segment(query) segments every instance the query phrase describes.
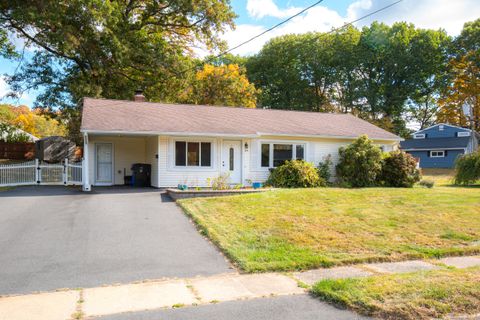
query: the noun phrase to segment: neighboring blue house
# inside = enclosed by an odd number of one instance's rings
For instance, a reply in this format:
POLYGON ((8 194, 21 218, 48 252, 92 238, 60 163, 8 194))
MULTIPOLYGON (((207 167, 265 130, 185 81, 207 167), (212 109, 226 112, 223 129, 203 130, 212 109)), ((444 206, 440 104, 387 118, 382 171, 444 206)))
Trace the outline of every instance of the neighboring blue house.
POLYGON ((413 156, 419 160, 419 164, 421 168, 453 168, 455 161, 458 156, 466 153, 470 153, 478 149, 479 134, 474 132, 473 137, 470 129, 455 126, 447 124, 438 124, 416 132, 412 136, 413 139, 408 139, 400 143, 400 148, 413 156))

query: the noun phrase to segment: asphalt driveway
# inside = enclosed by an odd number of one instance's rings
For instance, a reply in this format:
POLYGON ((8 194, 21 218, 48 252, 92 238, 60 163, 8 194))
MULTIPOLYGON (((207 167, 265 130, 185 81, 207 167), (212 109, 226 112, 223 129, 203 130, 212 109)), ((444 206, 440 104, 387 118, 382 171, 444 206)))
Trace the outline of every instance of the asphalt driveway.
POLYGON ((105 284, 122 283, 166 277, 190 277, 198 275, 209 275, 234 271, 216 248, 201 236, 189 220, 174 203, 170 201, 158 190, 148 189, 110 188, 104 189, 96 188, 95 192, 87 194, 73 188, 40 186, 36 187, 21 187, 0 193, 0 294, 24 293, 62 288, 91 287, 105 284))

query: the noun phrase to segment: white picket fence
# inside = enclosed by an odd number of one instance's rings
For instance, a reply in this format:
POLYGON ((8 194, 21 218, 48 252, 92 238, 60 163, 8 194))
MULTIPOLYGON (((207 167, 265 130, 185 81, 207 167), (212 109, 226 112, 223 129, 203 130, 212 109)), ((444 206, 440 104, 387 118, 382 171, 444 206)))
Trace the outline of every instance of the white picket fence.
POLYGON ((51 164, 42 162, 37 159, 21 163, 0 165, 0 186, 42 185, 82 185, 82 172, 83 162, 71 163, 67 159, 62 163, 51 164))

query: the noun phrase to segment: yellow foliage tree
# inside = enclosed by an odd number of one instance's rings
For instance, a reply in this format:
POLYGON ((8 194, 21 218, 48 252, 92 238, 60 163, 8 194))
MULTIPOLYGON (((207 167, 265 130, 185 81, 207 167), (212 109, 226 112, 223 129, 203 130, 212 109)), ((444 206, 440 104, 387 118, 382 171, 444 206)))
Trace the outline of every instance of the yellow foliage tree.
POLYGON ((32 110, 26 106, 14 106, 4 104, 6 105, 0 105, 0 122, 3 122, 12 125, 40 138, 54 135, 65 136, 66 132, 66 127, 57 120, 52 118, 38 110, 32 110))
POLYGON ((193 85, 185 95, 184 101, 190 103, 199 104, 233 106, 240 107, 255 108, 257 99, 259 92, 252 83, 250 83, 245 74, 245 69, 236 64, 232 64, 217 66, 206 64, 203 68, 197 72, 193 85))
POLYGON ((451 85, 447 88, 447 93, 439 102, 440 108, 437 116, 438 122, 444 122, 462 126, 468 126, 467 120, 462 111, 462 105, 466 102, 472 106, 474 125, 475 130, 480 130, 480 69, 478 63, 480 60, 480 54, 472 51, 465 55, 453 60, 449 63, 454 76, 451 85))

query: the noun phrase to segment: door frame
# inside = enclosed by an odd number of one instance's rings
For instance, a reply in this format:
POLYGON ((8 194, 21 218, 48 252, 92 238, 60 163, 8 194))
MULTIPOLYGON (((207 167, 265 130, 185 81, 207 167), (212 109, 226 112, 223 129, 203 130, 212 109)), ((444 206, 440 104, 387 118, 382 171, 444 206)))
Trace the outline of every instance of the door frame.
POLYGON ((106 142, 101 141, 103 142, 95 142, 94 145, 94 185, 99 186, 113 186, 115 183, 115 158, 114 143, 112 142, 104 141, 106 142), (108 182, 98 182, 97 177, 98 166, 97 155, 97 145, 98 145, 102 144, 111 145, 112 159, 112 168, 111 177, 112 179, 110 183, 108 182))
POLYGON ((225 139, 223 141, 222 139, 220 158, 220 170, 222 173, 225 172, 229 172, 229 170, 224 170, 223 165, 222 167, 223 162, 228 163, 227 159, 224 158, 225 152, 225 144, 229 142, 233 142, 238 143, 239 147, 239 153, 238 157, 239 161, 239 170, 238 183, 237 181, 233 182, 230 182, 230 184, 241 184, 243 181, 243 140, 225 139))

